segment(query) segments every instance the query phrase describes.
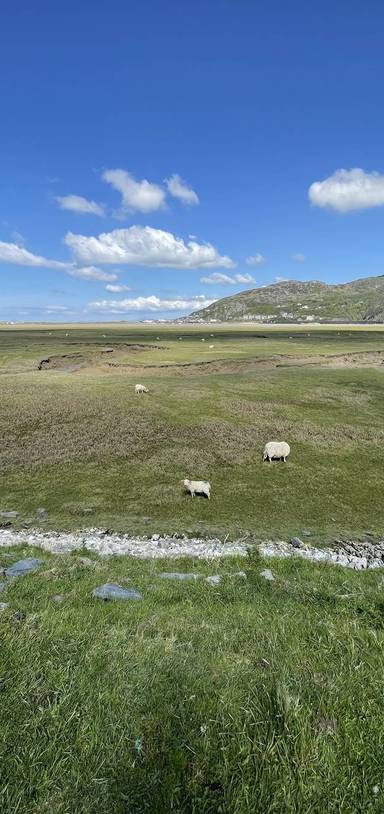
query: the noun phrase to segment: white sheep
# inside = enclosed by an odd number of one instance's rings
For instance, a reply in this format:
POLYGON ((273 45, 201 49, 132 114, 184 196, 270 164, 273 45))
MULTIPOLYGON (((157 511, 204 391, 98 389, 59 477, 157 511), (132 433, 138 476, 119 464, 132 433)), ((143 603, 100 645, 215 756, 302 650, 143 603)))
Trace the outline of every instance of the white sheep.
POLYGON ((281 459, 285 462, 290 453, 290 448, 289 444, 285 442, 280 442, 273 441, 266 443, 263 455, 263 461, 268 460, 269 462, 273 459, 281 459))
POLYGON ((213 349, 214 347, 213 343, 212 345, 211 343, 209 346, 209 349, 213 349))
POLYGON ((196 495, 194 494, 205 495, 210 500, 210 494, 211 486, 209 482, 205 481, 198 481, 186 479, 182 481, 185 488, 190 494, 192 498, 196 495))
POLYGON ((140 394, 149 393, 149 391, 147 387, 146 387, 142 384, 136 384, 135 387, 135 394, 140 394))

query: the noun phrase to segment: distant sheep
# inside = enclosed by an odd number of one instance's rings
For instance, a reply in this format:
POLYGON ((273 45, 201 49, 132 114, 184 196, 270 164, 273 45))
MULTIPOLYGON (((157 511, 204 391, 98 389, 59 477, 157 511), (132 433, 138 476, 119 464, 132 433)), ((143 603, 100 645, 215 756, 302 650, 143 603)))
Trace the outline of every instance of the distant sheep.
POLYGON ((183 482, 184 487, 190 494, 192 498, 197 494, 206 496, 210 500, 210 493, 211 487, 209 482, 205 481, 197 481, 186 479, 183 482))
POLYGON ((149 390, 142 384, 136 384, 135 387, 135 394, 140 394, 149 393, 149 390))
POLYGON ((273 459, 281 459, 285 462, 290 453, 290 448, 289 444, 285 442, 280 442, 273 441, 266 443, 263 455, 263 461, 268 460, 269 462, 273 459))
POLYGON ((213 349, 214 347, 213 343, 212 345, 211 343, 209 346, 209 349, 213 349))

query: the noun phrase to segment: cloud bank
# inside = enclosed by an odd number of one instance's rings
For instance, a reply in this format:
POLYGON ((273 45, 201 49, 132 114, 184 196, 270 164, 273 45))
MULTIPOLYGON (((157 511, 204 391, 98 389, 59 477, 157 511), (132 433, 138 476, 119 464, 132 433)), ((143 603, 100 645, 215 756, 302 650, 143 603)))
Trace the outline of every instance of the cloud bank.
POLYGON ((264 264, 266 262, 266 258, 260 253, 256 253, 256 254, 252 256, 248 256, 245 261, 247 265, 253 266, 260 265, 264 264))
POLYGON ((212 304, 215 300, 207 298, 203 294, 185 298, 167 299, 162 299, 154 294, 149 296, 140 296, 136 298, 128 298, 120 300, 105 300, 92 302, 87 305, 90 310, 114 314, 121 314, 129 312, 145 311, 149 312, 176 311, 190 311, 205 308, 212 304))
POLYGON ((195 205, 199 204, 199 199, 195 191, 182 180, 178 174, 174 174, 168 178, 165 181, 169 194, 178 199, 185 205, 195 205))
POLYGON ((114 263, 154 267, 157 268, 192 269, 221 267, 232 268, 235 263, 227 256, 221 256, 213 245, 208 243, 200 244, 193 240, 186 242, 169 232, 147 226, 140 226, 136 225, 126 229, 118 229, 108 233, 103 233, 96 237, 89 237, 69 232, 63 241, 73 252, 78 261, 84 263, 114 263))
POLYGON ((146 180, 136 181, 132 175, 124 170, 120 169, 111 169, 103 172, 102 179, 111 185, 121 194, 123 211, 134 213, 133 212, 149 213, 160 209, 164 207, 166 192, 161 187, 146 180))
POLYGON ((55 199, 61 209, 72 211, 81 214, 93 214, 99 216, 105 216, 104 208, 99 204, 93 201, 90 201, 84 197, 76 195, 67 195, 65 196, 57 196, 55 199))
POLYGON ((347 169, 339 169, 331 176, 323 180, 312 183, 308 192, 309 198, 312 205, 324 208, 329 208, 341 213, 384 205, 384 176, 377 172, 367 173, 361 168, 347 169))
POLYGON ((219 272, 215 272, 208 276, 204 276, 200 278, 200 282, 207 284, 226 285, 235 285, 239 283, 242 284, 255 283, 255 279, 250 274, 246 273, 244 274, 238 273, 232 276, 227 275, 219 272))
POLYGON ((115 293, 120 293, 124 291, 128 291, 130 290, 129 286, 128 286, 124 284, 109 284, 105 286, 105 287, 108 292, 115 293))
POLYGON ((63 271, 71 276, 90 281, 107 281, 111 282, 117 279, 117 275, 114 273, 106 272, 93 266, 80 267, 75 264, 62 261, 53 260, 34 254, 22 247, 14 243, 8 243, 0 241, 0 263, 6 263, 28 267, 58 269, 63 271))

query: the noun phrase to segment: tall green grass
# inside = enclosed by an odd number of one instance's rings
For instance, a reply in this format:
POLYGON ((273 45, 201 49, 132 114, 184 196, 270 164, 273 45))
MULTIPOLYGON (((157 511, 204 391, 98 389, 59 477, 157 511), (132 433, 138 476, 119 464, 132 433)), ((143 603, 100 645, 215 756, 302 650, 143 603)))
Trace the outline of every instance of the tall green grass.
POLYGON ((1 659, 0 678, 0 809, 5 814, 73 814, 221 812, 226 814, 319 812, 374 813, 384 809, 383 764, 383 700, 382 685, 384 608, 382 598, 382 576, 377 572, 358 574, 335 568, 294 562, 269 562, 277 581, 269 584, 258 574, 265 564, 254 558, 210 564, 198 562, 137 562, 127 559, 95 560, 95 569, 83 565, 78 557, 50 557, 40 552, 46 562, 40 572, 15 581, 2 596, 11 606, 0 614, 1 659), (103 603, 91 597, 92 587, 109 580, 139 588, 144 597, 140 603, 103 603), (158 578, 162 570, 180 570, 222 574, 222 583, 214 587, 202 581, 175 584, 158 578), (56 593, 65 596, 61 605, 51 599, 56 593), (17 622, 12 615, 21 610, 26 617, 17 622), (232 575, 239 569, 246 571, 247 579, 232 575))

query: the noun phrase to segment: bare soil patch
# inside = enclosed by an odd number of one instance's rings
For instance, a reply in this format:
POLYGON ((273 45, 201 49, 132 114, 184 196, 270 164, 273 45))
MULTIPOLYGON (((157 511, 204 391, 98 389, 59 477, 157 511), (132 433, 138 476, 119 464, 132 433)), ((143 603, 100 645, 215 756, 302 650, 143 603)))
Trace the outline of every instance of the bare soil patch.
POLYGON ((216 360, 177 364, 167 362, 151 365, 139 365, 109 361, 105 363, 105 367, 119 372, 136 374, 149 372, 161 375, 170 371, 179 375, 223 373, 233 374, 263 369, 271 369, 283 367, 298 366, 302 367, 313 366, 324 366, 338 368, 365 367, 379 367, 384 365, 384 350, 382 351, 364 351, 330 355, 322 354, 306 358, 281 354, 264 357, 239 360, 216 360))
MULTIPOLYGON (((134 352, 140 352, 152 350, 166 350, 166 346, 146 344, 120 343, 105 347, 90 354, 79 352, 51 356, 41 360, 38 365, 38 370, 63 370, 70 372, 87 367, 91 367, 99 363, 104 359, 105 355, 114 353, 128 349, 134 352)), ((71 343, 73 346, 77 343, 71 343)))

